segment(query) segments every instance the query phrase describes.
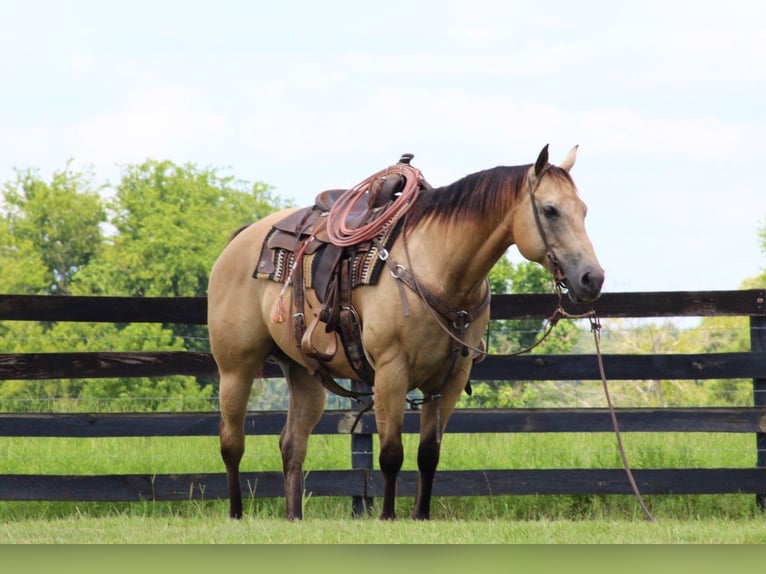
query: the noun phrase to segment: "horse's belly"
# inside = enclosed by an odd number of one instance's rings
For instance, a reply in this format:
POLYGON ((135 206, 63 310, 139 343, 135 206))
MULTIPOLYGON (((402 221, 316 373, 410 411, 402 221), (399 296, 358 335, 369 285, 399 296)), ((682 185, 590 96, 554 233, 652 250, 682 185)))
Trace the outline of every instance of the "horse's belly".
MULTIPOLYGON (((310 337, 301 342, 297 341, 295 329, 295 319, 293 314, 275 312, 268 322, 268 328, 273 340, 282 352, 295 362, 311 369, 319 363, 335 378, 356 379, 357 375, 347 360, 339 335, 335 332, 327 333, 323 323, 319 323, 310 333, 310 337), (311 357, 316 355, 333 356, 328 360, 319 360, 311 357), (302 345, 307 352, 301 351, 302 345)), ((309 323, 304 327, 309 328, 315 317, 311 316, 304 320, 309 323)))

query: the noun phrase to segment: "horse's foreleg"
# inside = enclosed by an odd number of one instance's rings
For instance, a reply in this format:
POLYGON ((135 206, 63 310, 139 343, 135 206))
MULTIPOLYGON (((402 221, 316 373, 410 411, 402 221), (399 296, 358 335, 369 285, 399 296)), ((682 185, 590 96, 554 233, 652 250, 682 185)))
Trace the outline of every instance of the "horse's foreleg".
POLYGON ((396 518, 395 507, 397 477, 402 465, 404 456, 401 436, 403 424, 405 395, 399 396, 398 392, 393 396, 389 393, 383 392, 382 385, 375 384, 375 415, 380 441, 379 463, 384 481, 384 494, 380 520, 391 520, 396 518))
POLYGON ((430 504, 434 477, 439 460, 441 443, 437 438, 441 431, 437 432, 437 422, 436 411, 439 407, 440 400, 433 400, 423 405, 421 415, 420 441, 418 451, 417 460, 419 473, 417 491, 412 518, 420 520, 430 520, 430 504))
POLYGON ((239 469, 245 446, 245 436, 244 425, 248 401, 252 383, 252 377, 243 377, 236 374, 222 374, 220 381, 220 403, 221 417, 219 430, 221 455, 226 468, 230 506, 229 517, 237 519, 241 518, 243 511, 239 469))
POLYGON ((412 515, 413 520, 430 520, 430 505, 434 478, 440 455, 441 439, 443 435, 447 420, 451 414, 465 384, 444 385, 440 396, 425 403, 422 408, 420 422, 420 440, 417 459, 419 472, 417 492, 412 515))
POLYGON ((288 382, 290 397, 287 420, 281 434, 279 443, 282 456, 286 506, 286 515, 288 520, 302 519, 303 473, 303 464, 306 456, 309 437, 324 411, 326 392, 320 382, 303 367, 294 362, 286 360, 280 364, 288 382))
POLYGON ((395 508, 396 490, 396 481, 403 462, 403 450, 401 439, 396 440, 392 437, 385 439, 381 436, 381 451, 379 457, 379 462, 384 480, 384 492, 382 508, 380 519, 385 520, 392 520, 396 518, 395 508))

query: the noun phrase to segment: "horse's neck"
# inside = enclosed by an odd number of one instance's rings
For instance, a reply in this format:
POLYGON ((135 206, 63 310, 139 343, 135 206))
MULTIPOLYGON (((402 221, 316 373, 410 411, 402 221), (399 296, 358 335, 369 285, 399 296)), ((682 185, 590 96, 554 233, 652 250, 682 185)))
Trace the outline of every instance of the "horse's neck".
POLYGON ((407 239, 407 246, 410 253, 413 269, 419 280, 440 295, 458 304, 470 304, 484 295, 484 283, 488 273, 513 242, 510 227, 503 222, 478 224, 474 222, 465 223, 429 221, 415 229, 407 239))

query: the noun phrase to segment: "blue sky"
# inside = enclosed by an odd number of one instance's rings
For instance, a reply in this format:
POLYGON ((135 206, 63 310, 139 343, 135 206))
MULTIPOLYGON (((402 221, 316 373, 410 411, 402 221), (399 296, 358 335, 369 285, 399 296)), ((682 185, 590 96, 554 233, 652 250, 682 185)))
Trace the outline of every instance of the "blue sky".
POLYGON ((37 167, 46 176, 72 158, 77 166, 92 166, 99 181, 116 181, 120 166, 150 158, 217 167, 241 179, 270 183, 282 195, 302 205, 322 189, 352 185, 409 152, 432 184, 445 184, 482 168, 533 162, 542 146, 550 142, 552 160, 562 159, 573 144, 581 145, 573 176, 589 208, 588 229, 607 275, 607 291, 730 289, 766 268, 756 232, 766 221, 762 163, 766 153, 766 5, 762 2, 515 2, 511 1, 267 2, 146 2, 30 1, 4 4, 0 26, 0 182, 13 177, 13 168, 37 167))

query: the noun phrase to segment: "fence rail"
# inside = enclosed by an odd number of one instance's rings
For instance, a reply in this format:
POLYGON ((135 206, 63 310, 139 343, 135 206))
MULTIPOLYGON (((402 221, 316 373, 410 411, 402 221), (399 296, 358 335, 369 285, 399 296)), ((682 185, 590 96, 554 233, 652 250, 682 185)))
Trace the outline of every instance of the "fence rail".
MULTIPOLYGON (((640 489, 646 494, 753 493, 763 509, 766 489, 766 290, 636 293, 605 293, 595 306, 600 317, 675 317, 746 316, 750 318, 751 351, 746 353, 605 355, 605 370, 612 380, 752 378, 755 406, 736 408, 653 408, 617 409, 622 432, 702 432, 753 433, 756 437, 756 468, 688 469, 642 469, 633 471, 640 489)), ((224 473, 204 474, 78 476, 17 474, 0 475, 0 500, 178 500, 226 497, 224 473)), ((154 377, 174 375, 214 376, 216 368, 209 354, 177 352, 105 353, 52 353, 0 354, 0 380, 38 380, 64 378, 154 377)), ((200 325, 206 323, 206 300, 198 298, 75 297, 0 295, 0 320, 103 322, 150 322, 200 325)), ((32 414, 0 413, 0 437, 216 436, 217 413, 107 414, 32 414)), ((435 482, 434 495, 569 494, 629 494, 631 490, 622 469, 523 469, 439 471, 435 482)), ((522 433, 611 432, 611 423, 606 409, 469 409, 456 411, 449 423, 450 433, 522 433)), ((528 355, 491 357, 473 368, 472 380, 596 380, 600 377, 594 355, 528 355)), ((305 490, 316 496, 351 496, 357 499, 381 495, 381 478, 372 469, 372 434, 376 427, 372 415, 363 415, 350 440, 356 453, 350 470, 308 472, 305 490)), ((499 295, 492 298, 492 319, 539 319, 547 317, 558 301, 551 295, 499 295)), ((243 473, 255 496, 282 496, 281 472, 243 473)), ((279 434, 285 419, 284 412, 251 412, 246 423, 249 434, 279 434)), ((327 411, 315 431, 320 434, 348 434, 355 412, 327 411)), ((415 493, 415 472, 402 472, 399 491, 405 495, 415 493)), ((404 432, 417 433, 417 413, 407 413, 404 432)), ((264 376, 282 377, 273 365, 266 365, 264 376)), ((565 305, 571 313, 583 313, 583 307, 569 302, 565 305)))

